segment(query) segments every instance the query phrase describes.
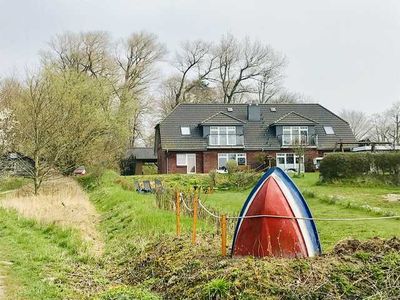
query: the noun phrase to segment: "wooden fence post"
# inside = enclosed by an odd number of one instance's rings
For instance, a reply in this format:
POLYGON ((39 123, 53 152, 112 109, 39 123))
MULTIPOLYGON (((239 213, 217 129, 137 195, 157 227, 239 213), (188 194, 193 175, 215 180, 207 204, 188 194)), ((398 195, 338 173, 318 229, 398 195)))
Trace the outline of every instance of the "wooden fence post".
POLYGON ((180 236, 181 232, 180 215, 180 194, 178 190, 176 192, 176 211, 176 232, 177 236, 180 236))
POLYGON ((220 219, 221 227, 221 250, 222 256, 226 256, 226 251, 227 233, 227 229, 226 225, 227 218, 226 220, 226 215, 221 215, 220 219))
POLYGON ((198 202, 198 193, 195 189, 194 193, 193 206, 193 220, 192 237, 192 243, 195 244, 196 242, 196 234, 197 220, 198 202))

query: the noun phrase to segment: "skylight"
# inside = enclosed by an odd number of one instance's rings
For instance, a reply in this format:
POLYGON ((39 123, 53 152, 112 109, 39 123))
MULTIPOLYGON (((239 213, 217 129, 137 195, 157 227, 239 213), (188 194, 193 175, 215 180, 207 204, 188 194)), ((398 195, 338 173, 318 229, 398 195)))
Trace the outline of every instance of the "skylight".
POLYGON ((233 107, 228 107, 227 110, 229 112, 233 112, 233 107))
POLYGON ((275 107, 271 107, 270 110, 272 112, 276 112, 276 108, 275 107))
POLYGON ((186 126, 181 126, 181 134, 184 135, 190 135, 190 127, 186 126))
POLYGON ((332 126, 324 126, 325 133, 329 135, 335 134, 333 129, 332 126))

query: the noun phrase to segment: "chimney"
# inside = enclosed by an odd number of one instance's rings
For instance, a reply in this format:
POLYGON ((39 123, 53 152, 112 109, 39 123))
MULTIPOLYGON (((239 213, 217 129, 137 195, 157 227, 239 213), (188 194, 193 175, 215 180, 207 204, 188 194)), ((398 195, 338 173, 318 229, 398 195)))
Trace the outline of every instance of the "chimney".
POLYGON ((260 121, 261 119, 261 109, 259 105, 257 104, 248 104, 247 111, 247 117, 248 121, 260 121))

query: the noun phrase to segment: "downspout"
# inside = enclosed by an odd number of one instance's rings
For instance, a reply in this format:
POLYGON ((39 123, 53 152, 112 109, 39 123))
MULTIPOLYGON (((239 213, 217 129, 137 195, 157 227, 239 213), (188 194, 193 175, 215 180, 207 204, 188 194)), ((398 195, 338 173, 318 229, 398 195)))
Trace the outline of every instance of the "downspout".
POLYGON ((168 149, 166 149, 166 155, 167 153, 166 158, 166 168, 167 166, 166 170, 166 174, 169 174, 169 162, 168 149))

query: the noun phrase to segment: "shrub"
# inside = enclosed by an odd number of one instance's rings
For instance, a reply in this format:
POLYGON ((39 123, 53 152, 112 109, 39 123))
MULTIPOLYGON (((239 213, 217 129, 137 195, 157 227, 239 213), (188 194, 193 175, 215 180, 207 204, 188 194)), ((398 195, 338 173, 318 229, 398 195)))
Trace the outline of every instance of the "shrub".
POLYGON ((360 153, 333 153, 326 156, 321 162, 320 169, 320 173, 323 181, 332 181, 338 179, 353 178, 364 175, 370 171, 371 167, 371 162, 370 158, 368 154, 360 153))
POLYGON ((232 174, 238 171, 238 165, 236 161, 237 160, 228 160, 226 164, 226 169, 227 167, 228 174, 232 174))
POLYGON ((213 170, 209 172, 210 186, 212 188, 216 187, 217 183, 217 174, 216 170, 213 170))
POLYGON ((204 299, 223 299, 227 297, 229 293, 230 287, 231 284, 224 279, 214 279, 207 283, 204 288, 203 293, 204 299))
POLYGON ((143 175, 153 175, 158 174, 158 170, 156 165, 152 163, 148 163, 143 165, 143 175))
POLYGON ((122 286, 118 287, 114 287, 105 292, 101 293, 99 296, 95 297, 95 300, 155 300, 160 299, 158 296, 150 292, 140 288, 134 288, 125 286, 122 286))
POLYGON ((369 176, 383 183, 400 184, 400 152, 391 152, 389 153, 333 153, 326 156, 321 162, 320 169, 321 177, 323 181, 330 181, 348 179, 359 181, 363 178, 365 179, 369 176))

